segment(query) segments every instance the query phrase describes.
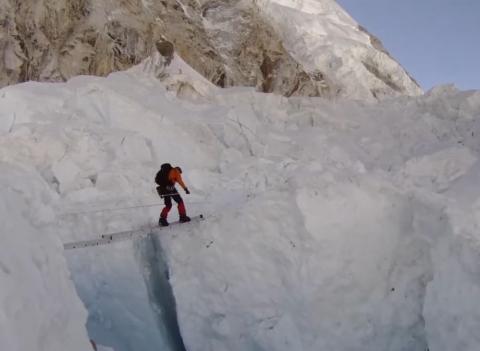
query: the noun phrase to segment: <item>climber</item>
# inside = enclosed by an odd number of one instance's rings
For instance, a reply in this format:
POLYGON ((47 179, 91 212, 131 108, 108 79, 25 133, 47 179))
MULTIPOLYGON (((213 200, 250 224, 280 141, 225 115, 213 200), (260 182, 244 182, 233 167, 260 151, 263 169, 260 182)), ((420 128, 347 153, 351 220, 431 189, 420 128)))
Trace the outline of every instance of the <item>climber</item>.
POLYGON ((175 187, 176 182, 185 190, 186 194, 191 194, 181 178, 182 171, 180 167, 172 167, 169 163, 161 164, 161 168, 156 175, 155 181, 158 186, 156 189, 160 197, 164 199, 165 206, 161 212, 159 220, 159 226, 168 226, 167 216, 172 206, 172 198, 178 204, 179 220, 182 223, 191 221, 190 219, 186 214, 186 209, 182 198, 175 187))

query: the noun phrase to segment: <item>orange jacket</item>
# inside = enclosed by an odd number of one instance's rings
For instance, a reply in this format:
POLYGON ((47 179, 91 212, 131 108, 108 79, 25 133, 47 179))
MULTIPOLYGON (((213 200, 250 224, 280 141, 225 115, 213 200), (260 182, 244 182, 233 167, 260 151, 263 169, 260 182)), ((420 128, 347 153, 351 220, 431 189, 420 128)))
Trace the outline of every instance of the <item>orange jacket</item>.
POLYGON ((177 183, 185 190, 187 187, 183 181, 180 171, 176 168, 172 168, 169 173, 168 177, 169 181, 173 183, 175 186, 175 183, 177 183))

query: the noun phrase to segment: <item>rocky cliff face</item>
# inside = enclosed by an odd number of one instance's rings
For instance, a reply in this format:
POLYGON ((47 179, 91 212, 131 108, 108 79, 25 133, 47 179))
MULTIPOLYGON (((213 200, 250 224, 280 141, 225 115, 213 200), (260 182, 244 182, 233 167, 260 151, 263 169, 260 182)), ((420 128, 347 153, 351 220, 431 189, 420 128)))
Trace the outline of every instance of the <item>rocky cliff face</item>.
POLYGON ((402 94, 414 95, 421 92, 420 88, 394 60, 380 46, 331 0, 300 0, 272 1, 244 0, 160 0, 0 0, 0 87, 28 80, 59 81, 81 74, 104 75, 136 65, 157 50, 159 43, 170 42, 179 56, 210 81, 221 87, 238 86, 250 86, 264 92, 272 92, 288 96, 301 95, 305 96, 348 97, 370 99, 402 94))

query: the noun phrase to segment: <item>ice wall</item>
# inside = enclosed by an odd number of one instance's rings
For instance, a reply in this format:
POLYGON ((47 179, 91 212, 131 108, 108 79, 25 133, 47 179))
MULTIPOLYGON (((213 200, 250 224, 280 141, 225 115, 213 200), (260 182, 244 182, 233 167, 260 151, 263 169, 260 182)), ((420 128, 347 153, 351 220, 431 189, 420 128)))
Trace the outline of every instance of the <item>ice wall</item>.
POLYGON ((77 295, 71 280, 63 254, 62 244, 57 235, 44 226, 55 217, 49 205, 51 200, 46 184, 33 173, 4 162, 0 162, 0 214, 1 230, 0 261, 0 342, 1 350, 20 351, 85 351, 91 348, 85 327, 86 311, 77 295))

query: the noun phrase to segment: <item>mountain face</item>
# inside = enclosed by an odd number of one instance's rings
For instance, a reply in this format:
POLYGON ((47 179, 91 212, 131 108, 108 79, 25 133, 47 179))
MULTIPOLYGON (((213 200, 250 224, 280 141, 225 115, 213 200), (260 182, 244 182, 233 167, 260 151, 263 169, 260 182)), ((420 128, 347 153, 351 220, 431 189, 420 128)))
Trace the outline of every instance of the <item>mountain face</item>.
POLYGON ((77 75, 92 75, 105 76, 112 72, 126 69, 143 61, 166 42, 172 44, 177 54, 191 66, 214 84, 221 87, 242 86, 256 87, 258 91, 275 93, 287 96, 306 96, 343 97, 367 100, 377 100, 387 96, 406 95, 417 95, 422 92, 418 85, 385 50, 379 41, 360 26, 333 0, 164 0, 160 1, 144 0, 0 0, 0 51, 0 86, 31 80, 50 81, 63 81, 77 75))

